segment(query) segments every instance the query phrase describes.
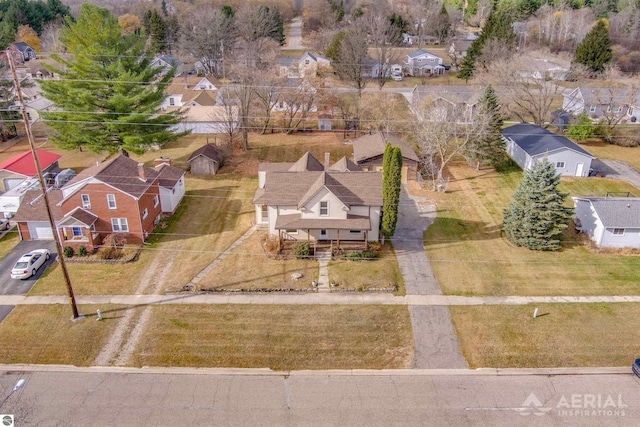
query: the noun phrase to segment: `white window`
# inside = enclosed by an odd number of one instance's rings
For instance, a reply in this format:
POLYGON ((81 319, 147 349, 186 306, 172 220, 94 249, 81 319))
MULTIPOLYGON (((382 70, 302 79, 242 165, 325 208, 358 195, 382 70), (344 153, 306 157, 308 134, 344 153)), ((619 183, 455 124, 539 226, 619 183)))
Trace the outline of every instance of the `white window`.
POLYGON ((128 223, 126 218, 111 218, 112 230, 114 232, 128 232, 128 223))
POLYGON ((328 208, 329 202, 327 201, 321 201, 320 204, 320 216, 328 216, 329 214, 329 206, 328 208))
POLYGON ((596 111, 596 107, 595 105, 591 105, 589 110, 591 113, 595 113, 596 111))
POLYGON ((160 221, 160 215, 157 215, 154 220, 154 225, 157 225, 160 221))
POLYGON ((624 235, 625 228, 614 228, 613 230, 613 234, 616 235, 620 235, 620 236, 624 235))
POLYGON ((305 65, 309 65, 309 63, 310 63, 308 59, 306 60, 305 61, 305 65))
POLYGON ((617 106, 615 109, 616 114, 617 113, 620 113, 622 111, 622 107, 621 106, 617 106))
POLYGON ((611 105, 608 105, 607 108, 607 112, 611 112, 611 105))
POLYGON ((173 97, 170 97, 169 100, 169 104, 170 106, 174 106, 175 105, 175 101, 173 97))
POLYGON ((74 237, 82 236, 82 232, 80 227, 72 227, 72 233, 74 237))
POLYGON ((565 162, 556 162, 556 168, 564 168, 565 164, 565 162))
POLYGON ((91 205, 89 195, 85 194, 82 194, 81 197, 82 203, 82 207, 85 209, 91 209, 91 205))
POLYGON ((145 208, 142 214, 142 218, 143 220, 147 218, 148 214, 148 210, 149 209, 145 208))
POLYGON ((108 206, 109 209, 115 209, 117 208, 114 194, 107 194, 107 198, 108 206))
POLYGON ((157 195, 155 195, 153 201, 153 207, 157 207, 159 203, 159 199, 157 195))

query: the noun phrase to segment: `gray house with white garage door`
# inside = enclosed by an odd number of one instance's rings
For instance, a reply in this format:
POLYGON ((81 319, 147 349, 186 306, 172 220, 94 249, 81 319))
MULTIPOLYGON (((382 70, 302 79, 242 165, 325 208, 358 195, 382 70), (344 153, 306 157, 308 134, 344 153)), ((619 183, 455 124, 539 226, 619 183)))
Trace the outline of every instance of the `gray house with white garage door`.
POLYGON ((576 225, 576 230, 584 233, 599 247, 625 247, 640 248, 640 198, 626 197, 573 197, 574 203, 574 221, 576 225))
POLYGON ((528 123, 521 123, 503 129, 502 137, 506 144, 506 149, 509 156, 525 170, 529 170, 537 161, 546 157, 556 168, 557 173, 562 176, 571 176, 584 177, 588 176, 591 166, 591 162, 595 157, 572 141, 561 135, 556 134, 536 125, 528 123))

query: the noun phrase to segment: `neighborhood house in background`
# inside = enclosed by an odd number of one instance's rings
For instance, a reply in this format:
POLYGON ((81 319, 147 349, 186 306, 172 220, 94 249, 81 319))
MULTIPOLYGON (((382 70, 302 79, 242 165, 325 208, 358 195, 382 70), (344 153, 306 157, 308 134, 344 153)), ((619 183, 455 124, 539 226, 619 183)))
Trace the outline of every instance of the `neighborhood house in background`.
POLYGON ((599 247, 625 247, 640 248, 640 198, 628 197, 573 197, 574 203, 574 219, 576 230, 584 233, 599 247))

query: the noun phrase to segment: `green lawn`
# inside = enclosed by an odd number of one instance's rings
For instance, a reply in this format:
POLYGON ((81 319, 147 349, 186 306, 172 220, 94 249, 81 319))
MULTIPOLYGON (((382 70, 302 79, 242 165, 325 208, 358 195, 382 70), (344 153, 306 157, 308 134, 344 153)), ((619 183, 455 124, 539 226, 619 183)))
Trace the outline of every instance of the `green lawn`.
MULTIPOLYGON (((438 215, 433 225, 428 228, 425 234, 425 247, 439 284, 445 294, 484 295, 640 295, 640 257, 593 253, 589 251, 573 231, 567 229, 565 247, 559 252, 539 252, 513 246, 501 236, 503 210, 511 200, 511 194, 523 174, 516 172, 501 175, 489 170, 476 171, 463 165, 457 165, 449 168, 455 179, 450 182, 448 194, 426 193, 437 202, 438 215)), ((604 195, 606 191, 629 191, 634 189, 624 182, 607 179, 584 179, 565 179, 561 188, 573 195, 604 195)))
POLYGON ((16 226, 6 233, 0 240, 0 258, 2 258, 12 251, 12 249, 16 246, 19 241, 19 237, 16 226))
POLYGON ((288 306, 234 305, 192 306, 152 306, 152 315, 133 357, 132 366, 176 366, 209 367, 268 368, 276 370, 323 369, 382 369, 409 368, 413 354, 413 340, 408 309, 403 306, 288 306))
POLYGON ((640 315, 640 304, 617 303, 613 304, 555 304, 512 306, 464 306, 450 307, 451 316, 459 339, 463 355, 472 369, 486 367, 505 368, 577 367, 582 366, 630 366, 637 355, 640 332, 636 320, 640 315), (537 306, 541 316, 533 320, 533 312, 537 306))

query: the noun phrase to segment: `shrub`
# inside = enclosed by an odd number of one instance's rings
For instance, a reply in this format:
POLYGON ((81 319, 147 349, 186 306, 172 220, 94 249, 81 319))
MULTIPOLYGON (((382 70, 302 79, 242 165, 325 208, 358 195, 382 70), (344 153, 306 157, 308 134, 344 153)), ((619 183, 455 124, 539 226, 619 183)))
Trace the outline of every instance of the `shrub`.
POLYGON ((270 254, 276 254, 280 252, 281 248, 281 244, 280 240, 276 237, 275 236, 271 236, 264 241, 264 247, 266 251, 270 254))
POLYGON ((99 253, 100 258, 104 260, 118 259, 120 257, 120 253, 116 248, 110 247, 103 247, 101 251, 99 253))
POLYGON ((362 253, 362 258, 366 260, 371 260, 376 258, 377 256, 377 254, 372 250, 364 250, 362 253))
POLYGON ((63 249, 63 253, 65 257, 70 258, 74 256, 75 252, 73 248, 69 246, 65 246, 63 249))
POLYGON ((304 259, 309 258, 310 254, 310 244, 307 242, 302 242, 298 243, 293 247, 292 252, 298 259, 304 259))
POLYGON ((345 255, 346 259, 350 260, 351 261, 356 261, 360 259, 361 257, 360 253, 356 252, 357 251, 354 251, 350 252, 345 255))
POLYGON ((81 257, 83 257, 87 255, 87 251, 85 246, 82 245, 78 247, 78 255, 81 257))
POLYGON ((369 250, 374 252, 376 255, 380 252, 382 248, 382 244, 380 242, 376 241, 371 241, 373 242, 369 242, 369 250))

